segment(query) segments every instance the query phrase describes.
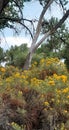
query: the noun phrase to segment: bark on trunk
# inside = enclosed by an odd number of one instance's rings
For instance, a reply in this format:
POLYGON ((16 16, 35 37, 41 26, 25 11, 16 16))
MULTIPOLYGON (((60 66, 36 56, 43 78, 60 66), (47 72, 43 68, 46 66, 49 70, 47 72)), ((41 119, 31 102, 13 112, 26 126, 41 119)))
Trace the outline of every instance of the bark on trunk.
POLYGON ((3 0, 0 0, 0 14, 2 12, 3 4, 3 0))
POLYGON ((9 0, 0 0, 0 15, 4 9, 9 2, 9 0))
POLYGON ((28 54, 24 65, 23 70, 27 70, 31 67, 31 63, 33 55, 32 51, 31 53, 30 51, 29 54, 28 54))

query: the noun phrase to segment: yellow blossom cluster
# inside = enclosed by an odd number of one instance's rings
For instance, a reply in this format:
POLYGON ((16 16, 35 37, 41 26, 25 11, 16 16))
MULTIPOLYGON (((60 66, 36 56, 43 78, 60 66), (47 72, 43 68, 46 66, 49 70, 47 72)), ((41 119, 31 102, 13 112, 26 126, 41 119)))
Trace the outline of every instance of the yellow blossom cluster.
POLYGON ((45 106, 49 106, 49 103, 46 101, 44 102, 45 106))
POLYGON ((31 83, 29 83, 33 86, 37 86, 36 87, 40 85, 43 81, 36 78, 32 78, 31 81, 31 83))
POLYGON ((69 88, 67 87, 63 89, 62 92, 63 93, 68 93, 69 92, 69 88))
POLYGON ((53 75, 54 79, 59 80, 61 80, 65 83, 67 80, 67 76, 65 75, 59 75, 55 74, 53 75))
POLYGON ((19 130, 24 130, 24 128, 19 126, 17 123, 13 122, 10 124, 8 125, 10 125, 14 128, 12 129, 19 130))
POLYGON ((0 72, 3 72, 1 73, 5 72, 5 68, 4 67, 0 67, 0 72))
POLYGON ((54 80, 51 80, 47 83, 50 83, 48 84, 54 86, 55 84, 54 80))

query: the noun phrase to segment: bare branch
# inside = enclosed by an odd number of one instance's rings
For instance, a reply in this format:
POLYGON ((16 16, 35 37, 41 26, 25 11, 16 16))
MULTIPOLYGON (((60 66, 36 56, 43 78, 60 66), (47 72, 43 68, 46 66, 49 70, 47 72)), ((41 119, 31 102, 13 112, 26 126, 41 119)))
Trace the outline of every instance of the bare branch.
POLYGON ((44 7, 40 16, 36 30, 36 31, 32 44, 35 44, 37 40, 40 33, 42 20, 44 16, 44 15, 50 6, 53 2, 55 0, 49 0, 48 4, 44 6, 44 7))
POLYGON ((33 36, 30 30, 24 23, 18 22, 19 23, 26 28, 31 36, 31 37, 33 40, 33 36))
POLYGON ((16 22, 20 24, 25 28, 26 28, 27 31, 28 29, 29 35, 30 33, 32 40, 33 38, 33 36, 29 28, 25 25, 23 21, 25 20, 31 22, 33 21, 30 20, 21 18, 17 18, 7 17, 0 17, 0 19, 5 19, 11 21, 9 22, 13 21, 11 22, 16 22))
POLYGON ((46 33, 43 37, 35 46, 34 48, 33 46, 33 51, 35 51, 41 44, 48 36, 54 33, 55 33, 56 30, 61 27, 61 26, 68 17, 69 15, 69 11, 68 9, 64 15, 60 20, 51 30, 46 33))
POLYGON ((60 20, 51 31, 51 33, 54 33, 57 29, 61 27, 61 26, 68 17, 69 15, 69 11, 68 9, 64 15, 60 20))
POLYGON ((32 23, 33 20, 28 19, 24 18, 15 18, 8 16, 0 16, 0 19, 3 19, 15 21, 26 21, 32 23))
POLYGON ((56 4, 60 5, 58 6, 62 8, 63 12, 64 14, 66 10, 67 9, 65 9, 62 1, 60 0, 59 1, 59 2, 55 0, 56 4))
POLYGON ((64 11, 64 6, 61 0, 59 0, 61 6, 64 11))

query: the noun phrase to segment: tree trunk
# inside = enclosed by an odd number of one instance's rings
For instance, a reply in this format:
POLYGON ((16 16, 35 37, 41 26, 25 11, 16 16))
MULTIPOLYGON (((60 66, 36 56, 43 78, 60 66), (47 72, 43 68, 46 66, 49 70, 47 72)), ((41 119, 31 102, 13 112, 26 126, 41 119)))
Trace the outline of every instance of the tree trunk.
MULTIPOLYGON (((56 30, 61 27, 61 26, 68 17, 69 15, 69 11, 68 9, 64 15, 54 27, 44 35, 42 39, 37 43, 31 45, 30 50, 28 55, 23 69, 27 69, 31 66, 31 62, 33 55, 33 54, 37 48, 41 45, 42 41, 43 43, 45 39, 52 34, 55 33, 56 30)), ((35 41, 36 41, 36 40, 35 39, 35 41)))
POLYGON ((9 2, 9 0, 0 0, 0 15, 4 9, 9 2))
POLYGON ((29 52, 26 59, 23 69, 24 70, 29 70, 27 69, 31 67, 31 63, 33 55, 33 53, 31 52, 29 52))
POLYGON ((31 66, 31 62, 33 55, 33 54, 37 48, 35 45, 38 45, 36 43, 40 33, 41 29, 42 21, 45 14, 48 9, 53 2, 55 0, 48 0, 50 1, 46 4, 45 5, 43 9, 39 18, 39 19, 36 29, 36 33, 34 35, 30 49, 30 50, 27 56, 25 64, 23 68, 24 69, 26 70, 27 69, 31 66))

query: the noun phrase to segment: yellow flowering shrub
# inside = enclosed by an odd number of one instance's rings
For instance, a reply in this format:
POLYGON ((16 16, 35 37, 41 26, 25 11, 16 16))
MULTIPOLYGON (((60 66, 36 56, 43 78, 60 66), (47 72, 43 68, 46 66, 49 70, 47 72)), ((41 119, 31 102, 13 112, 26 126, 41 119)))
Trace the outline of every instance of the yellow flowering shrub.
POLYGON ((39 64, 39 68, 42 70, 49 70, 49 72, 53 74, 53 73, 62 74, 62 73, 65 74, 67 73, 67 70, 65 64, 61 62, 60 61, 58 58, 45 58, 47 59, 42 59, 39 64))
MULTIPOLYGON (((44 120, 45 121, 49 123, 50 122, 49 117, 50 119, 50 114, 54 119, 54 115, 55 115, 58 121, 57 122, 61 119, 60 123, 58 124, 54 124, 56 125, 54 129, 59 130, 57 129, 61 130, 62 128, 62 127, 66 129, 64 130, 67 130, 66 124, 64 124, 64 122, 67 123, 67 122, 69 119, 69 74, 66 69, 65 64, 61 62, 60 61, 58 58, 49 58, 45 59, 41 59, 40 63, 37 66, 37 63, 35 61, 32 66, 29 70, 23 70, 25 71, 20 70, 17 68, 12 66, 6 67, 0 67, 0 96, 1 106, 3 102, 3 106, 4 108, 7 104, 8 105, 5 109, 8 107, 9 107, 9 114, 11 109, 13 115, 10 115, 10 116, 11 120, 11 122, 8 121, 9 125, 16 129, 22 130, 22 129, 26 128, 27 130, 32 128, 33 130, 33 124, 36 124, 37 121, 38 123, 38 119, 37 115, 39 116, 39 113, 43 114, 44 120), (19 125, 21 124, 18 123, 20 119, 21 120, 22 123, 24 118, 25 124, 24 124, 19 125), (15 116, 15 114, 19 119, 18 121, 17 120, 12 120, 15 116), (49 119, 46 119, 45 114, 47 114, 48 118, 49 119), (14 114, 14 117, 11 118, 13 116, 14 114), (20 117, 21 115, 21 119, 20 117), (30 121, 29 119, 30 117, 30 121), (59 129, 60 127, 61 129, 59 129), (14 112, 15 110, 15 113, 14 112), (36 122, 35 121, 36 119, 36 122), (63 126, 62 125, 63 123, 63 126)), ((38 118, 40 118, 41 120, 41 117, 38 118)))

